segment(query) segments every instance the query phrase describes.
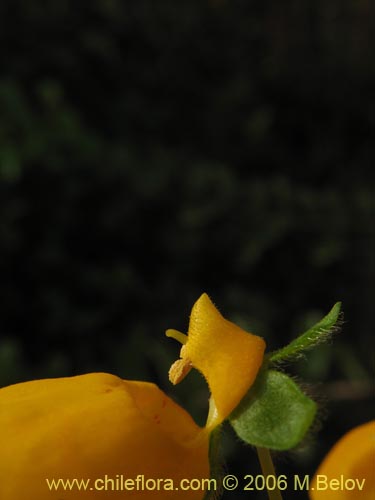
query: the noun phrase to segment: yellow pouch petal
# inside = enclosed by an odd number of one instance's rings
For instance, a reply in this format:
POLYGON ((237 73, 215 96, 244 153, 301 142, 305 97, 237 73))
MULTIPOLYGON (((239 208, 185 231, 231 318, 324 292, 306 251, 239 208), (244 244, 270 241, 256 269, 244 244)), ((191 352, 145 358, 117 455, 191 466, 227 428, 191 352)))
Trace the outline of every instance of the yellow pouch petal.
POLYGON ((371 500, 375 498, 375 420, 354 428, 341 438, 328 453, 319 467, 311 483, 309 495, 311 500, 371 500))
MULTIPOLYGON (((187 412, 175 403, 153 383, 126 381, 112 375, 101 373, 94 373, 75 377, 40 380, 18 384, 0 389, 0 500, 45 500, 63 498, 67 500, 128 498, 132 499, 153 498, 157 500, 176 499, 175 491, 156 490, 152 491, 97 491, 93 490, 49 491, 45 479, 90 479, 92 488, 96 479, 123 477, 135 479, 139 475, 155 479, 171 478, 177 485, 182 478, 209 478, 208 440, 187 412)), ((179 498, 191 500, 201 500, 205 492, 189 490, 179 492, 179 498)))

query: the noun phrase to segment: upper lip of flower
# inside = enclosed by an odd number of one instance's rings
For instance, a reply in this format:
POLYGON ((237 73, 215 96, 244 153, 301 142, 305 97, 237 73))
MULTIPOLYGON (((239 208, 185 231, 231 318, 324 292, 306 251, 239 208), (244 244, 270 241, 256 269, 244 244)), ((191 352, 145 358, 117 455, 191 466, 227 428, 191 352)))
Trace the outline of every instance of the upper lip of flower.
POLYGON ((210 408, 205 428, 210 430, 221 423, 236 407, 252 385, 263 362, 265 343, 263 339, 246 331, 224 318, 216 308, 206 293, 203 293, 193 306, 187 335, 172 329, 166 331, 166 335, 174 338, 183 344, 180 353, 180 358, 170 368, 169 375, 171 382, 175 384, 180 382, 193 367, 199 370, 205 378, 211 391, 210 408))

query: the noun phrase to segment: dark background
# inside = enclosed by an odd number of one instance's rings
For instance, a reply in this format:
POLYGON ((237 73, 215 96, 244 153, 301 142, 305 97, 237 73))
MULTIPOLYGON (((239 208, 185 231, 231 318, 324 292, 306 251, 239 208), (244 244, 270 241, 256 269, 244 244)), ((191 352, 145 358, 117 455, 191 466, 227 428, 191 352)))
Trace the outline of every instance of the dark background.
MULTIPOLYGON (((312 474, 332 443, 348 429, 372 418, 371 404, 374 282, 373 128, 374 124, 375 44, 370 35, 370 0, 165 1, 123 0, 72 1, 2 0, 0 12, 0 386, 30 379, 71 375, 104 370, 126 378, 155 381, 203 423, 208 394, 201 376, 193 373, 175 390, 167 380, 167 369, 180 352, 177 344, 163 336, 168 326, 186 331, 191 305, 206 290, 225 316, 266 339, 269 349, 280 347, 324 315, 338 299, 342 301, 346 320, 331 344, 313 351, 304 362, 291 365, 290 372, 302 379, 321 402, 317 430, 298 451, 276 457, 278 472, 287 476, 312 474)), ((259 473, 255 452, 237 443, 229 428, 224 446, 228 472, 240 476, 259 473)), ((224 499, 249 498, 239 492, 226 494, 224 499)), ((307 498, 289 488, 287 498, 307 498)))

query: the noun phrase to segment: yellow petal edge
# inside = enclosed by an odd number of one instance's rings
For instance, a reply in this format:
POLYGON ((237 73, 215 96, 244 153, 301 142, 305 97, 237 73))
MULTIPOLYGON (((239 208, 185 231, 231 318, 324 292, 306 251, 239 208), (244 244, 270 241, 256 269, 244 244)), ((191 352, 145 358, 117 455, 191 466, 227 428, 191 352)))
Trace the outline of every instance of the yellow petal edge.
POLYGON ((311 500, 371 500, 375 498, 375 420, 374 420, 354 428, 344 435, 332 448, 322 462, 317 471, 310 485, 309 496, 311 500))
MULTIPOLYGON (((208 441, 188 413, 171 399, 154 384, 145 382, 127 381, 106 373, 93 373, 74 377, 38 380, 13 385, 0 389, 0 500, 55 500, 64 498, 72 500, 97 499, 108 500, 116 498, 170 500, 176 499, 176 491, 163 489, 150 491, 135 488, 127 491, 111 491, 111 480, 118 483, 123 478, 134 480, 141 474, 146 479, 172 479, 177 488, 181 479, 209 478, 208 441), (51 480, 66 479, 90 480, 91 489, 49 490, 45 479, 51 480), (109 485, 108 490, 95 490, 94 480, 104 481, 107 476, 109 485)), ((205 493, 201 491, 181 491, 178 496, 187 500, 201 500, 205 493)))
POLYGON ((205 292, 195 303, 191 312, 187 337, 174 330, 168 330, 166 334, 179 340, 183 345, 180 352, 181 359, 172 365, 169 376, 172 383, 178 383, 188 372, 191 366, 200 371, 207 381, 211 394, 210 407, 206 425, 206 429, 211 430, 225 420, 238 405, 253 383, 262 364, 265 350, 265 342, 261 337, 251 334, 223 317, 205 292))

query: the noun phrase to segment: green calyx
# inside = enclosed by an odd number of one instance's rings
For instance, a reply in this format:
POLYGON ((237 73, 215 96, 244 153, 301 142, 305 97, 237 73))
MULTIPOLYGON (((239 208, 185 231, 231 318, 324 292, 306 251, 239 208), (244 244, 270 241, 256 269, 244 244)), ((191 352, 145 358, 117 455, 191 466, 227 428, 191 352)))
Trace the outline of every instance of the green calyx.
POLYGON ((230 422, 238 436, 247 443, 255 446, 277 450, 286 450, 294 447, 302 440, 313 421, 316 413, 316 403, 305 395, 291 378, 283 373, 273 370, 266 370, 261 372, 254 385, 240 405, 230 417, 230 422))
POLYGON ((298 357, 305 351, 310 349, 315 346, 328 340, 332 333, 338 328, 340 321, 341 302, 337 302, 332 308, 328 314, 317 323, 295 339, 286 346, 269 354, 267 357, 269 361, 274 364, 289 360, 298 357))
POLYGON ((298 357, 305 351, 329 339, 331 333, 337 329, 340 318, 341 305, 338 301, 324 318, 289 344, 267 356, 254 384, 235 411, 230 415, 229 420, 238 436, 247 443, 258 447, 276 450, 287 450, 296 446, 302 441, 315 418, 317 406, 313 400, 303 393, 294 380, 284 373, 271 369, 270 366, 298 357))

